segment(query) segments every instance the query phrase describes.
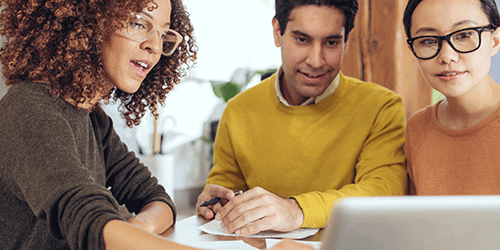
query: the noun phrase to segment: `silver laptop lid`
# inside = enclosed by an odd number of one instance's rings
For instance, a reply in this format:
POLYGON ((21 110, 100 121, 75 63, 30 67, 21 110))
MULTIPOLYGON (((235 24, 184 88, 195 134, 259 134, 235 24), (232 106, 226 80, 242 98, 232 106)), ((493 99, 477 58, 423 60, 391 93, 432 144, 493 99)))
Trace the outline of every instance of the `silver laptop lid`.
POLYGON ((401 196, 399 197, 380 197, 346 198, 337 203, 331 214, 326 230, 322 234, 322 250, 331 249, 452 249, 500 249, 500 196, 401 196))

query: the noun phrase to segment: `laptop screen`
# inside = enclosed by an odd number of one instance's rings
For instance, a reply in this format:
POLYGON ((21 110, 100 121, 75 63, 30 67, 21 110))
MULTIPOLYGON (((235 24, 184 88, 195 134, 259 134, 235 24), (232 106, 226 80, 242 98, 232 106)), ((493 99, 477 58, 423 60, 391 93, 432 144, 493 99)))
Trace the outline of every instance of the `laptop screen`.
POLYGON ((326 229, 322 236, 323 243, 321 249, 459 249, 492 249, 500 247, 500 196, 400 196, 398 197, 375 197, 347 198, 338 202, 332 212, 326 229))

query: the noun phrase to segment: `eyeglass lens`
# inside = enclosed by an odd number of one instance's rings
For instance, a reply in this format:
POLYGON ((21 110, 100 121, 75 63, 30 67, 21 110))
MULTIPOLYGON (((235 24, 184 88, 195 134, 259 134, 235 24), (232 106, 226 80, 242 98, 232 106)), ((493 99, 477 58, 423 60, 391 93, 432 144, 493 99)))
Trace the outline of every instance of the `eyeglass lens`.
POLYGON ((165 54, 168 54, 175 50, 179 39, 177 35, 171 31, 167 31, 167 32, 161 35, 161 37, 163 41, 163 46, 162 46, 164 55, 165 54))
MULTIPOLYGON (((133 17, 128 20, 127 27, 127 32, 131 39, 138 41, 145 41, 149 39, 155 32, 154 24, 149 20, 137 14, 134 14, 133 17)), ((167 30, 165 31, 160 31, 160 38, 162 41, 162 51, 164 55, 168 55, 172 53, 176 48, 181 39, 179 35, 175 34, 172 30, 167 30)))
MULTIPOLYGON (((445 38, 449 42, 453 49, 458 52, 465 53, 473 51, 479 48, 481 40, 479 31, 473 28, 469 29, 463 30, 451 34, 445 38)), ((431 58, 438 54, 443 40, 436 37, 424 37, 419 38, 415 39, 412 44, 414 52, 418 58, 431 58)))

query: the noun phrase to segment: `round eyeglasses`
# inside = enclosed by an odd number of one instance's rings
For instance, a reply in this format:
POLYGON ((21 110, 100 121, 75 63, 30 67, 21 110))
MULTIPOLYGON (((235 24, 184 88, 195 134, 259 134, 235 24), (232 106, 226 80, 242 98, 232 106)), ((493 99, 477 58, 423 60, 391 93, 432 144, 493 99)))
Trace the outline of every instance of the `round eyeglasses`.
POLYGON ((183 38, 179 33, 171 29, 162 28, 147 16, 140 13, 132 13, 126 24, 126 32, 129 38, 135 41, 139 42, 143 42, 149 39, 157 32, 158 32, 161 41, 162 55, 169 56, 173 54, 183 38))
POLYGON ((415 56, 419 59, 426 60, 431 59, 438 55, 442 47, 443 40, 446 40, 451 47, 456 51, 460 53, 468 53, 478 50, 481 44, 481 32, 486 31, 492 32, 496 29, 491 25, 487 25, 485 26, 467 28, 455 31, 444 36, 423 36, 407 39, 407 42, 410 46, 415 56))

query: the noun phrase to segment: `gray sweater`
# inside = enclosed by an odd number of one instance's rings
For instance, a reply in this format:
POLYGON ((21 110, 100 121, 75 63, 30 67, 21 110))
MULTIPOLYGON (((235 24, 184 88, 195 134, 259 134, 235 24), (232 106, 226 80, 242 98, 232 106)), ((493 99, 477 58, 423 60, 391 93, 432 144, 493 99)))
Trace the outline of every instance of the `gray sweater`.
POLYGON ((55 98, 49 94, 45 84, 24 82, 12 86, 0 101, 0 249, 104 249, 102 230, 105 224, 112 219, 124 220, 118 211, 118 204, 124 204, 130 212, 138 213, 145 204, 154 201, 162 201, 168 204, 176 214, 174 204, 163 188, 134 154, 130 152, 113 129, 112 121, 101 108, 90 113, 82 109, 77 109, 60 98, 55 98))

